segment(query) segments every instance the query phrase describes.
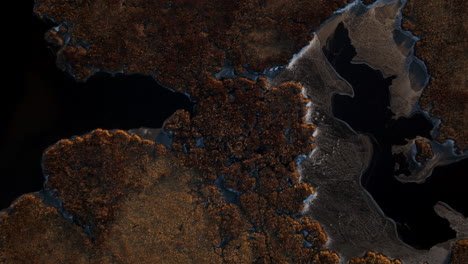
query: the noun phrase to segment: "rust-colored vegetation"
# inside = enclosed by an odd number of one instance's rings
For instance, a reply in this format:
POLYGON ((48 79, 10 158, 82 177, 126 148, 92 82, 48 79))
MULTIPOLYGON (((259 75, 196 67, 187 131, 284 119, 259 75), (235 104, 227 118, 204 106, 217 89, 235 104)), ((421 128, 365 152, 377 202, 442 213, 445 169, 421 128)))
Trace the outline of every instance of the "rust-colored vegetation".
MULTIPOLYGON (((240 78, 235 80, 218 81, 213 79, 206 80, 204 86, 211 89, 201 89, 199 95, 200 99, 196 113, 191 118, 187 112, 179 111, 166 125, 165 130, 174 132, 174 148, 187 167, 200 169, 204 176, 199 185, 214 188, 213 182, 222 180, 222 187, 227 189, 239 197, 231 202, 213 202, 213 209, 223 213, 217 218, 222 231, 221 236, 231 238, 223 250, 223 255, 234 264, 239 248, 251 247, 257 263, 299 263, 311 258, 316 251, 324 246, 326 237, 319 225, 300 215, 304 200, 315 192, 310 186, 299 181, 296 164, 294 160, 297 155, 309 153, 313 147, 313 126, 305 124, 306 100, 302 98, 300 85, 293 83, 284 83, 277 87, 269 87, 263 77, 256 81, 240 78), (202 137, 204 142, 204 148, 197 147, 197 142, 202 137)), ((200 193, 208 201, 214 199, 211 192, 200 193)))
POLYGON ((82 232, 80 227, 68 221, 59 213, 57 208, 52 207, 45 205, 41 195, 33 194, 28 194, 23 196, 17 201, 6 211, 0 215, 0 263, 9 264, 44 263, 72 263, 76 264, 87 263, 87 256, 81 253, 90 248, 90 243, 84 232, 82 232))
POLYGON ((424 92, 421 98, 420 103, 424 109, 429 110, 432 115, 442 120, 439 140, 454 139, 461 151, 466 151, 468 147, 468 110, 467 106, 468 98, 468 91, 466 81, 467 71, 466 62, 468 58, 468 37, 466 23, 468 19, 468 2, 461 0, 451 0, 443 1, 439 0, 417 1, 408 1, 406 8, 403 11, 404 15, 403 24, 404 28, 411 31, 422 40, 416 42, 416 50, 415 54, 427 64, 431 80, 429 85, 424 92))
POLYGON ((416 157, 416 161, 420 162, 418 163, 423 163, 433 158, 434 154, 433 153, 432 148, 430 144, 427 139, 421 138, 417 138, 416 140, 415 138, 416 151, 417 149, 416 157))
POLYGON ((463 239, 456 242, 452 249, 451 263, 454 264, 463 264, 467 263, 468 257, 468 239, 463 239))
POLYGON ((330 250, 323 250, 325 251, 320 251, 319 253, 314 255, 313 259, 313 263, 320 264, 338 264, 340 259, 339 255, 337 253, 329 251, 330 250))
MULTIPOLYGON (((314 147, 312 135, 315 127, 305 123, 306 102, 297 83, 284 83, 277 87, 269 87, 265 79, 261 78, 257 81, 242 79, 219 81, 211 78, 204 81, 204 89, 200 89, 198 109, 191 117, 187 112, 179 111, 166 123, 165 131, 173 136, 172 150, 121 131, 113 132, 98 130, 84 136, 61 141, 46 151, 44 171, 48 178, 47 186, 62 202, 64 211, 74 217, 66 220, 54 207, 44 205, 33 210, 45 220, 42 228, 53 234, 47 239, 35 229, 28 231, 32 240, 39 239, 48 247, 61 243, 65 236, 77 237, 66 251, 78 250, 72 263, 84 263, 81 259, 90 259, 90 263, 176 263, 193 261, 201 263, 304 263, 313 259, 324 261, 337 259, 338 255, 323 251, 327 238, 319 223, 313 222, 310 218, 302 216, 303 201, 315 192, 309 185, 300 182, 295 157, 310 152, 314 147), (48 217, 55 218, 68 228, 54 235, 56 223, 47 221, 48 217), (44 212, 53 211, 52 216, 43 216, 44 212)), ((15 206, 11 210, 19 213, 4 216, 1 227, 7 235, 1 238, 2 253, 11 264, 18 253, 9 249, 17 247, 16 235, 25 235, 16 231, 21 221, 10 217, 25 217, 20 214, 24 209, 15 206)), ((17 248, 31 255, 38 254, 34 259, 44 258, 46 253, 26 245, 17 248)), ((58 260, 53 255, 49 263, 58 260)), ((26 216, 33 221, 36 216, 26 216)))
POLYGON ((199 79, 217 72, 229 60, 238 73, 242 72, 247 68, 254 71, 262 71, 269 67, 286 64, 290 58, 310 41, 312 37, 311 32, 335 10, 346 5, 347 0, 337 0, 289 1, 285 0, 263 1, 251 0, 229 1, 189 1, 185 0, 163 1, 155 1, 139 0, 135 1, 93 0, 66 1, 62 0, 37 0, 35 11, 40 17, 53 19, 57 23, 64 23, 63 28, 68 30, 65 35, 71 36, 70 41, 66 43, 57 39, 57 33, 48 34, 53 43, 63 45, 58 54, 58 64, 82 81, 92 75, 94 71, 140 73, 153 75, 165 85, 179 91, 196 89, 199 79))
POLYGON ((216 247, 221 241, 215 219, 208 214, 194 189, 193 181, 200 181, 193 171, 182 168, 177 158, 163 147, 120 131, 113 132, 98 130, 85 136, 59 142, 47 151, 45 171, 49 176, 48 188, 58 188, 55 193, 63 202, 62 212, 55 207, 44 204, 45 199, 41 193, 22 196, 0 219, 0 262, 9 264, 28 263, 89 263, 93 264, 132 263, 220 263, 221 259, 216 247), (73 218, 65 217, 61 214, 71 214, 73 218))
POLYGON ((155 160, 151 155, 155 148, 154 142, 143 140, 136 136, 131 136, 122 130, 112 133, 98 129, 92 133, 70 140, 66 139, 60 141, 45 152, 44 169, 47 179, 46 188, 53 190, 62 200, 64 209, 75 217, 79 224, 89 227, 93 233, 98 232, 106 228, 106 224, 115 219, 115 209, 120 206, 121 201, 127 196, 140 192, 144 186, 142 175, 154 167, 155 160))
MULTIPOLYGON (((305 122, 307 99, 302 97, 300 84, 289 82, 271 88, 263 77, 255 81, 241 78, 217 80, 211 76, 229 61, 238 74, 246 70, 261 71, 273 66, 283 65, 311 39, 311 32, 335 10, 346 5, 346 0, 274 1, 197 1, 179 0, 173 1, 37 0, 35 11, 39 16, 51 18, 61 26, 50 31, 46 37, 53 44, 60 47, 57 60, 61 66, 82 81, 97 71, 150 74, 167 86, 176 90, 188 92, 197 102, 195 113, 179 111, 166 122, 164 130, 172 136, 172 149, 124 132, 97 130, 85 136, 60 141, 45 152, 44 169, 47 178, 46 191, 23 196, 0 216, 0 262, 5 263, 225 263, 302 263, 337 264, 340 256, 325 249, 327 237, 320 224, 302 215, 303 201, 315 193, 313 188, 300 180, 295 159, 299 155, 310 153, 314 147, 313 126, 305 122), (42 195, 48 191, 63 203, 59 208, 45 204, 42 195), (67 219, 62 214, 74 216, 67 219)), ((392 261, 382 255, 369 252, 363 257, 351 260, 352 264, 370 263, 399 264, 398 260, 392 261)))
MULTIPOLYGON (((229 61, 238 74, 246 70, 261 71, 270 67, 284 64, 312 38, 311 32, 335 10, 346 5, 346 0, 320 1, 175 1, 154 3, 146 1, 83 1, 37 0, 35 11, 39 16, 51 18, 61 26, 51 30, 45 38, 58 47, 58 64, 82 81, 97 71, 151 74, 165 85, 179 91, 189 92, 198 103, 193 117, 181 110, 168 121, 164 129, 173 135, 173 145, 171 150, 120 131, 114 132, 99 130, 85 136, 59 142, 45 153, 45 172, 48 177, 47 187, 62 201, 64 211, 74 217, 67 220, 83 238, 81 253, 93 263, 183 263, 193 261, 197 263, 304 263, 312 259, 337 259, 337 255, 322 252, 327 238, 320 225, 301 215, 304 200, 314 193, 312 187, 300 182, 295 157, 313 150, 313 126, 305 123, 306 101, 302 96, 300 84, 286 82, 278 87, 269 87, 265 79, 254 81, 243 79, 217 81, 210 77, 229 61)), ((16 232, 7 223, 3 227, 10 236, 1 241, 2 245, 12 244, 16 232)), ((53 232, 53 226, 45 227, 53 232)))

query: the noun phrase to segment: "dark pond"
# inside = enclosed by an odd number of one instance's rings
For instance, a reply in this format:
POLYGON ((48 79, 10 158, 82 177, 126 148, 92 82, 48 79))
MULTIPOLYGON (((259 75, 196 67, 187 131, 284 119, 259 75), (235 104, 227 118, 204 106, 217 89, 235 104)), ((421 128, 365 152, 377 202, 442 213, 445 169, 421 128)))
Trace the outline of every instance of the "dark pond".
POLYGON ((32 15, 33 1, 13 1, 18 4, 10 10, 19 16, 14 20, 22 22, 12 25, 13 37, 7 41, 7 51, 15 56, 3 63, 11 66, 2 78, 8 78, 11 84, 1 96, 0 164, 2 185, 0 183, 0 209, 8 207, 13 200, 22 194, 42 189, 43 178, 41 170, 41 159, 43 151, 49 146, 61 139, 83 134, 97 128, 114 129, 127 129, 143 127, 158 128, 162 126, 163 121, 179 109, 186 109, 192 111, 193 105, 186 95, 172 92, 160 86, 150 77, 134 75, 129 76, 119 75, 113 77, 107 74, 99 74, 84 83, 77 83, 69 76, 56 68, 54 56, 44 40, 43 34, 54 25, 47 25, 32 15))
POLYGON ((406 144, 405 139, 412 139, 418 135, 431 138, 430 132, 434 125, 421 114, 408 118, 392 119, 393 114, 389 109, 389 90, 393 77, 384 78, 381 73, 364 64, 352 64, 351 59, 357 54, 350 40, 346 29, 341 23, 324 50, 327 57, 338 73, 353 86, 355 93, 354 99, 348 96, 336 95, 333 100, 333 112, 334 116, 346 122, 356 131, 367 134, 373 139, 374 155, 371 163, 362 178, 361 183, 373 197, 385 214, 397 223, 399 236, 403 241, 416 248, 427 249, 436 244, 455 237, 456 233, 450 228, 448 221, 438 216, 432 208, 437 201, 443 201, 466 216, 468 215, 468 207, 463 198, 464 189, 468 186, 468 178, 462 173, 468 171, 468 160, 445 166, 436 168, 430 178, 424 184, 406 183, 400 183, 394 176, 394 167, 401 157, 394 156, 391 151, 392 145, 401 145, 406 144))

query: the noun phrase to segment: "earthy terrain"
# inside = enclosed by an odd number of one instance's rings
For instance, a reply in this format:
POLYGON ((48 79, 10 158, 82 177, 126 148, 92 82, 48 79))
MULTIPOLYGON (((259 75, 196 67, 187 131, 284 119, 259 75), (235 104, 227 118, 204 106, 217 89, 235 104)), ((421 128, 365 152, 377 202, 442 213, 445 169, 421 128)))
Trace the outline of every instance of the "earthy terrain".
MULTIPOLYGON (((0 263, 311 263, 339 263, 339 255, 326 249, 327 236, 320 225, 302 214, 303 207, 315 194, 315 189, 300 180, 298 169, 301 155, 310 153, 315 147, 312 135, 316 128, 305 121, 308 100, 304 97, 300 83, 286 82, 271 88, 264 77, 253 80, 243 78, 218 80, 211 76, 225 67, 232 67, 237 74, 245 72, 261 72, 275 66, 284 65, 311 40, 313 31, 336 10, 348 4, 345 0, 321 1, 191 1, 183 0, 162 2, 101 0, 93 1, 37 0, 35 13, 45 19, 50 19, 59 26, 47 32, 46 38, 58 48, 57 61, 59 66, 83 82, 97 71, 150 74, 165 86, 180 92, 186 92, 197 101, 195 112, 178 111, 167 121, 163 129, 172 141, 169 147, 120 131, 97 130, 84 136, 61 140, 44 153, 44 172, 47 179, 44 191, 23 196, 0 215, 0 263)), ((432 105, 431 114, 443 119, 441 138, 454 138, 460 146, 466 146, 465 124, 463 59, 435 58, 435 50, 428 43, 433 39, 436 47, 445 48, 449 54, 463 53, 462 44, 449 38, 463 30, 456 24, 448 34, 435 25, 436 18, 445 19, 445 14, 424 18, 433 6, 409 4, 405 25, 424 39, 418 46, 418 55, 428 63, 433 79, 422 100, 425 107, 432 105)), ((352 264, 370 263, 399 264, 400 260, 392 260, 378 253, 368 252, 351 260, 352 264)), ((460 241, 453 249, 453 263, 463 263, 466 256, 466 241, 460 241)), ((447 8, 447 13, 453 9, 467 7, 463 1, 453 1, 454 5, 447 8)))

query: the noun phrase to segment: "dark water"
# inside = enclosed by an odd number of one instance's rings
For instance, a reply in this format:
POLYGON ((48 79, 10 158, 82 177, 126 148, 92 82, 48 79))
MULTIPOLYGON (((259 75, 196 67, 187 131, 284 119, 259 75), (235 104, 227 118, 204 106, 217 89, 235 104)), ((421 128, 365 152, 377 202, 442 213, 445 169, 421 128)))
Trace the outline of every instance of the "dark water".
POLYGON ((353 86, 355 93, 354 99, 348 96, 335 95, 333 102, 333 112, 335 117, 345 121, 356 131, 370 135, 374 144, 374 154, 371 164, 363 176, 361 183, 369 192, 386 215, 396 221, 400 238, 405 242, 416 248, 427 249, 436 244, 455 237, 456 233, 450 228, 448 221, 438 216, 432 208, 437 201, 443 201, 466 216, 468 215, 468 207, 463 195, 468 184, 468 179, 464 175, 468 169, 468 160, 445 166, 436 168, 430 178, 424 184, 402 183, 394 178, 394 168, 395 162, 403 162, 400 157, 392 155, 391 149, 392 145, 402 145, 406 143, 405 139, 411 139, 419 135, 431 139, 430 131, 433 127, 432 123, 420 114, 409 118, 391 119, 393 114, 389 109, 389 92, 388 88, 394 77, 384 78, 381 73, 363 64, 350 64, 351 59, 356 55, 355 50, 350 41, 347 31, 342 24, 337 29, 324 51, 327 57, 338 73, 353 86))
POLYGON ((22 194, 42 189, 43 177, 41 171, 41 159, 43 151, 49 146, 61 139, 83 134, 97 128, 114 129, 127 129, 143 127, 158 128, 162 126, 163 121, 178 109, 185 109, 192 111, 193 105, 185 95, 172 92, 160 86, 149 77, 135 75, 129 76, 120 75, 113 77, 107 74, 99 74, 85 83, 76 83, 71 77, 57 69, 52 51, 48 47, 42 35, 53 25, 47 25, 32 15, 33 1, 13 1, 19 3, 9 11, 16 13, 19 24, 10 24, 13 37, 7 41, 8 52, 16 55, 3 63, 11 67, 3 74, 3 78, 8 78, 12 85, 2 88, 1 105, 0 156, 0 209, 8 207, 15 198, 22 194))

